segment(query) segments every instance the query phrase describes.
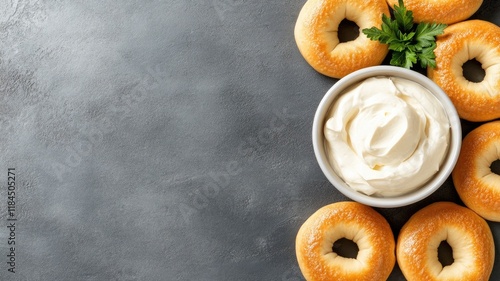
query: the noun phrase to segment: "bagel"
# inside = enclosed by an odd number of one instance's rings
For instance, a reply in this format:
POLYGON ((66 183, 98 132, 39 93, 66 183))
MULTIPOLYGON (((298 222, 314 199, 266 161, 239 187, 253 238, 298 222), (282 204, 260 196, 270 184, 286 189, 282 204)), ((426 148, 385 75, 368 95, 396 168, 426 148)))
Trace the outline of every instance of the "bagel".
POLYGON ((296 254, 300 269, 306 280, 310 281, 315 280, 386 280, 390 274, 395 264, 395 241, 391 228, 383 216, 370 207, 357 202, 337 202, 321 208, 305 221, 299 230, 296 239, 296 254), (339 255, 332 250, 333 243, 342 238, 346 238, 357 244, 359 250, 356 258, 347 258, 339 255))
POLYGON ((340 78, 354 71, 362 68, 381 64, 388 52, 387 45, 368 39, 361 31, 355 40, 340 43, 338 36, 339 25, 344 18, 355 23, 361 30, 375 26, 380 27, 382 23, 382 14, 390 16, 389 9, 385 0, 308 0, 302 8, 298 16, 294 31, 295 40, 299 50, 306 61, 317 71, 329 77, 340 78))
POLYGON ((484 218, 490 220, 500 222, 500 175, 493 173, 490 168, 491 164, 496 160, 500 160, 500 121, 493 121, 482 125, 473 130, 464 138, 457 163, 452 173, 453 182, 460 197, 465 204, 484 218))
MULTIPOLYGON (((450 24, 465 20, 474 14, 480 7, 484 0, 466 0, 468 1, 457 0, 404 0, 404 6, 409 10, 413 12, 414 21, 418 23, 423 22, 436 22, 450 24)), ((392 7, 398 4, 398 0, 387 0, 387 3, 392 7)))
POLYGON ((500 117, 500 28, 494 24, 480 20, 470 20, 450 25, 444 30, 444 34, 437 37, 435 53, 436 59, 436 68, 428 68, 427 75, 446 92, 455 106, 461 118, 471 121, 489 121, 500 117), (473 58, 482 64, 485 74, 483 81, 476 83, 467 80, 463 75, 462 65, 473 58))
POLYGON ((493 269, 494 257, 494 240, 490 229, 485 220, 469 209, 450 202, 438 202, 425 207, 414 214, 402 228, 399 234, 397 244, 397 259, 400 269, 407 280, 462 280, 487 281, 493 269), (451 246, 453 254, 453 263, 443 267, 438 258, 438 247, 443 240, 451 246))

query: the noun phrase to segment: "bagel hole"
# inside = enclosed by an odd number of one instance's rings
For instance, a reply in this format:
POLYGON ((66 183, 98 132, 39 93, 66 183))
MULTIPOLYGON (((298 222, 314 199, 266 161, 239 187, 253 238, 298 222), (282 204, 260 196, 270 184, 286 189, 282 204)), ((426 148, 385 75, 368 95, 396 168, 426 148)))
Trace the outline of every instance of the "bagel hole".
POLYGON ((440 244, 438 248, 438 259, 440 263, 441 263, 443 267, 453 264, 454 260, 453 255, 453 250, 452 248, 446 240, 443 240, 440 244))
POLYGON ((463 74, 464 78, 471 82, 477 83, 482 82, 485 76, 485 71, 482 67, 482 64, 478 61, 475 59, 471 59, 473 60, 469 60, 463 64, 462 68, 463 70, 463 74))
POLYGON ((496 174, 499 175, 500 175, 500 159, 493 161, 490 166, 491 171, 496 174))
POLYGON ((343 43, 355 40, 359 35, 359 26, 354 22, 347 19, 345 19, 340 22, 338 29, 338 33, 339 43, 343 43))
POLYGON ((334 252, 340 256, 345 258, 349 258, 356 259, 359 251, 357 244, 353 241, 349 239, 345 238, 341 238, 333 243, 332 250, 334 252))

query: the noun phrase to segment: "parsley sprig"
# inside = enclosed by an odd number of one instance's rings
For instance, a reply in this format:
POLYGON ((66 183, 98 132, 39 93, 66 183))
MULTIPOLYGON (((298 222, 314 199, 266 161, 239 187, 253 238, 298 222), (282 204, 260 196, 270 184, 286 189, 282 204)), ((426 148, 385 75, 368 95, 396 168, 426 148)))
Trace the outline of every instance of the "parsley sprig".
POLYGON ((382 43, 387 44, 392 53, 390 64, 407 68, 411 68, 419 61, 421 67, 425 68, 429 66, 433 68, 436 66, 434 50, 436 47, 435 37, 443 33, 447 25, 445 24, 423 22, 415 25, 413 21, 413 12, 406 9, 404 5, 403 0, 399 0, 399 6, 394 4, 394 20, 384 14, 382 16, 382 24, 381 29, 374 27, 361 30, 370 40, 377 40, 382 43))

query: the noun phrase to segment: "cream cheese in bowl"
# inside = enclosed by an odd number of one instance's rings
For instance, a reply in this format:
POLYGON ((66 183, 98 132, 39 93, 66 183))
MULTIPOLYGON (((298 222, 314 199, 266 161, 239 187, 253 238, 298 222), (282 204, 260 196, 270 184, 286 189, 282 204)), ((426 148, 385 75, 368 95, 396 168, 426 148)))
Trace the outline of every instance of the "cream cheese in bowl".
POLYGON ((326 177, 338 191, 355 201, 375 207, 391 208, 405 206, 422 200, 442 186, 449 177, 457 161, 460 150, 462 134, 460 118, 453 104, 444 91, 426 76, 415 71, 393 66, 373 66, 356 71, 337 81, 324 95, 315 113, 312 131, 313 148, 318 164, 326 177))
POLYGON ((369 78, 349 88, 341 94, 327 115, 324 128, 327 156, 332 166, 341 178, 353 189, 368 195, 385 196, 397 196, 413 190, 423 185, 438 171, 447 151, 450 134, 450 124, 444 109, 434 95, 418 83, 403 78, 379 76, 369 78))

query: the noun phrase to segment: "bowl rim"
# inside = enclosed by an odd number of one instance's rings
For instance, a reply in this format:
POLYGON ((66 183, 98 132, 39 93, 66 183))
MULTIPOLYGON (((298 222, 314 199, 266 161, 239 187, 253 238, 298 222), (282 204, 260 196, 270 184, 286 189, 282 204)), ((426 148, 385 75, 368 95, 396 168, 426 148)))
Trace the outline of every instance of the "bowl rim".
POLYGON ((455 107, 450 99, 443 90, 428 77, 418 72, 400 67, 386 65, 363 68, 347 75, 336 82, 326 93, 321 100, 314 115, 312 130, 312 137, 313 147, 316 159, 323 173, 334 187, 344 195, 355 201, 374 207, 391 208, 406 206, 424 199, 439 189, 442 185, 449 177, 457 162, 461 147, 462 139, 462 131, 460 119, 455 107), (323 130, 325 120, 325 116, 330 109, 334 101, 344 90, 358 82, 374 76, 393 76, 398 77, 416 82, 428 89, 441 103, 445 111, 450 123, 450 142, 446 156, 438 172, 422 187, 399 196, 391 197, 375 197, 364 194, 349 187, 335 172, 329 163, 328 159, 325 152, 325 140, 323 130))

